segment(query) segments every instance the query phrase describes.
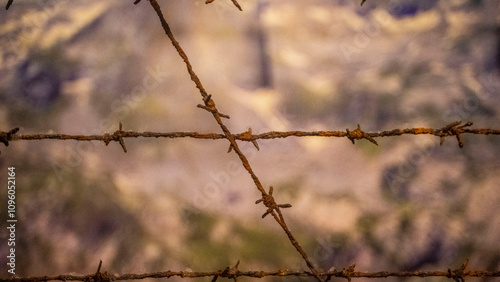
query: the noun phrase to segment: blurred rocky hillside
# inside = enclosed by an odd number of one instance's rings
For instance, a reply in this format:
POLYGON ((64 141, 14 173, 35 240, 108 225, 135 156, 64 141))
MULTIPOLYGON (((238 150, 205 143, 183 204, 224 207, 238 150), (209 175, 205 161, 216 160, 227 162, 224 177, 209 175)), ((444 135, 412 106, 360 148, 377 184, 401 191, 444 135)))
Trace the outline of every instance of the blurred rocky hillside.
MULTIPOLYGON (((355 0, 260 0, 240 1, 244 12, 238 11, 229 0, 217 0, 208 6, 201 0, 159 2, 172 29, 204 85, 222 112, 231 116, 226 125, 236 134, 252 128, 254 134, 274 130, 354 130, 359 123, 366 132, 412 127, 441 127, 458 120, 475 122, 473 127, 498 129, 500 104, 500 3, 492 0, 368 0, 361 8, 355 0)), ((127 154, 115 143, 56 141, 15 141, 0 151, 1 180, 8 166, 16 166, 19 228, 18 245, 18 276, 94 272, 101 258, 105 270, 114 273, 223 269, 241 259, 240 270, 308 269, 275 222, 269 218, 262 220, 263 206, 253 204, 260 196, 235 154, 227 154, 227 141, 180 139, 127 139, 127 154)), ((260 152, 249 143, 241 146, 264 185, 274 187, 276 200, 294 206, 284 212, 290 227, 314 262, 322 269, 341 269, 355 261, 359 270, 449 269, 470 257, 470 267, 478 269, 500 269, 500 192, 500 137, 466 135, 463 150, 452 137, 439 147, 439 138, 416 136, 380 139, 378 148, 364 139, 353 145, 348 139, 320 138, 292 138, 260 141, 260 152)), ((201 101, 183 63, 168 40, 148 2, 80 0, 15 0, 9 11, 0 10, 0 122, 3 131, 18 126, 21 134, 36 133, 98 134, 115 132, 122 121, 125 130, 217 132, 221 130, 210 115, 195 106, 201 101)), ((6 203, 6 189, 1 189, 2 203, 6 203)), ((7 244, 0 244, 1 254, 7 253, 7 244)), ((1 228, 2 243, 7 237, 6 229, 1 228)))

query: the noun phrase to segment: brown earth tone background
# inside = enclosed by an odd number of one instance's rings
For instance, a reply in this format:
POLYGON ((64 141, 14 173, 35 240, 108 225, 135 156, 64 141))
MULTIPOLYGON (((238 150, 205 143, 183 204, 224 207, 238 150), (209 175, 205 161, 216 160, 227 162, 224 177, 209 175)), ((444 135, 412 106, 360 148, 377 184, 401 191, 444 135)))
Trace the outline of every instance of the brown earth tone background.
MULTIPOLYGON (((368 1, 361 7, 355 1, 243 1, 241 13, 229 1, 217 0, 208 6, 201 1, 161 1, 166 18, 205 86, 216 101, 220 111, 232 117, 226 123, 234 134, 251 129, 256 133, 278 130, 354 130, 359 123, 366 132, 411 127, 441 127, 456 120, 474 121, 474 127, 499 129, 499 4, 494 1, 368 1)), ((308 269, 274 221, 262 218, 263 206, 253 204, 260 196, 234 154, 227 154, 227 140, 157 139, 127 140, 127 154, 115 143, 105 147, 103 142, 43 141, 16 141, 0 150, 1 179, 7 179, 7 167, 16 166, 17 194, 17 272, 21 276, 95 272, 99 259, 110 273, 148 272, 166 270, 220 270, 240 260, 243 270, 308 269)), ((500 269, 499 165, 500 137, 467 135, 461 150, 453 139, 440 146, 438 137, 418 136, 378 139, 378 147, 363 139, 354 145, 346 139, 306 137, 259 141, 260 151, 245 142, 241 146, 265 187, 274 185, 276 201, 291 204, 294 208, 283 210, 296 237, 320 269, 343 268, 355 261, 359 270, 422 270, 448 268, 469 258, 471 268, 491 270, 500 269)), ((201 101, 180 59, 163 32, 154 12, 146 2, 135 6, 129 1, 16 1, 8 11, 0 11, 0 123, 3 131, 18 126, 23 134, 38 133, 99 134, 116 131, 121 121, 125 130, 221 132, 209 114, 195 107, 201 101)), ((0 244, 3 269, 7 243, 0 244)), ((6 204, 6 189, 1 188, 2 202, 6 204)), ((2 243, 9 233, 2 226, 2 243)), ((2 221, 7 217, 2 203, 2 221)), ((0 277, 8 277, 5 269, 0 277)))

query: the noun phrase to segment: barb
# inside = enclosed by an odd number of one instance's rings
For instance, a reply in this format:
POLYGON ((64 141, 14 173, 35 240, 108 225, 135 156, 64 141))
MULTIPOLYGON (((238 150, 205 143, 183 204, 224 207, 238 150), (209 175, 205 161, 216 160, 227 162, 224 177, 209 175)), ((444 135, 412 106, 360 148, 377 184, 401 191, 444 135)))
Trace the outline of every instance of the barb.
POLYGON ((256 140, 251 138, 253 138, 252 131, 251 127, 250 129, 249 127, 248 131, 240 134, 239 135, 237 138, 241 139, 245 139, 250 141, 258 151, 260 150, 259 146, 256 140))
MULTIPOLYGON (((346 278, 348 282, 351 282, 351 276, 355 273, 354 271, 356 264, 354 263, 347 268, 348 269, 344 269, 340 272, 342 273, 342 277, 346 278)), ((330 275, 329 277, 331 277, 330 275)))
MULTIPOLYGON (((242 9, 238 2, 236 1, 238 0, 231 0, 234 6, 236 6, 241 12, 242 10, 242 9)), ((215 1, 216 0, 206 0, 205 3, 205 4, 209 4, 215 1)))
POLYGON ((102 264, 102 260, 100 260, 98 268, 96 272, 90 279, 86 279, 85 281, 92 282, 109 282, 117 280, 115 279, 117 278, 113 275, 107 272, 100 272, 102 264))
POLYGON ((226 277, 234 280, 234 282, 237 282, 237 279, 239 271, 238 268, 240 261, 238 260, 234 267, 228 267, 219 275, 222 277, 226 277))
POLYGON ((346 129, 346 134, 349 140, 350 139, 351 140, 353 144, 355 144, 355 140, 366 139, 378 146, 378 143, 368 134, 361 130, 359 123, 354 131, 350 131, 349 129, 346 129))
POLYGON ((273 196, 273 186, 270 186, 269 192, 267 195, 263 195, 263 197, 255 202, 255 204, 259 204, 261 202, 269 209, 262 215, 262 219, 263 218, 274 211, 279 211, 279 208, 288 208, 293 207, 289 204, 276 204, 276 203, 273 196))
POLYGON ((442 128, 441 131, 442 134, 440 138, 440 145, 443 145, 445 138, 445 136, 456 136, 458 143, 459 147, 462 148, 463 146, 462 135, 465 131, 465 129, 463 128, 473 125, 472 121, 471 123, 470 121, 461 126, 460 127, 461 121, 457 121, 450 124, 442 128))
POLYGON ((122 124, 120 121, 119 125, 119 129, 113 133, 113 135, 108 134, 104 134, 103 136, 103 140, 106 146, 112 141, 116 141, 119 142, 119 143, 126 154, 127 150, 123 139, 124 132, 122 129, 122 124))
POLYGON ((9 141, 11 141, 13 140, 13 136, 19 131, 19 127, 17 127, 7 132, 0 131, 0 142, 2 142, 6 147, 9 146, 9 141))
POLYGON ((469 261, 470 260, 466 259, 460 268, 452 271, 451 269, 448 269, 448 273, 447 277, 449 278, 453 278, 455 282, 465 282, 465 280, 464 276, 465 276, 464 272, 466 267, 467 267, 469 261))

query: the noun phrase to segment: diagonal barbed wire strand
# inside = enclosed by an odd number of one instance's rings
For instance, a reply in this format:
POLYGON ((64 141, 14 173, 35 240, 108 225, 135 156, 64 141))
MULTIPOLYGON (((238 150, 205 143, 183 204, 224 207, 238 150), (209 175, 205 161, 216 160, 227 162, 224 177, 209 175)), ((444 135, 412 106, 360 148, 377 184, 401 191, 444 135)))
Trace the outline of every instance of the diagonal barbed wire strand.
MULTIPOLYGON (((221 128, 226 138, 230 142, 230 147, 238 156, 243 166, 250 175, 255 185, 262 195, 261 201, 268 209, 264 216, 270 213, 276 221, 286 233, 289 239, 292 244, 300 254, 317 280, 321 282, 320 278, 315 267, 309 259, 306 253, 297 241, 289 229, 279 208, 291 207, 287 204, 283 205, 276 204, 272 194, 272 187, 270 188, 269 193, 267 193, 243 152, 241 151, 232 134, 225 124, 222 122, 222 118, 229 118, 229 116, 220 113, 216 106, 215 102, 204 88, 199 78, 194 71, 187 56, 175 38, 162 12, 157 0, 148 0, 159 17, 161 24, 166 34, 182 59, 186 65, 188 73, 200 92, 204 105, 198 105, 198 107, 204 109, 212 114, 214 118, 221 128)), ((126 150, 122 137, 118 139, 125 152, 126 150)))

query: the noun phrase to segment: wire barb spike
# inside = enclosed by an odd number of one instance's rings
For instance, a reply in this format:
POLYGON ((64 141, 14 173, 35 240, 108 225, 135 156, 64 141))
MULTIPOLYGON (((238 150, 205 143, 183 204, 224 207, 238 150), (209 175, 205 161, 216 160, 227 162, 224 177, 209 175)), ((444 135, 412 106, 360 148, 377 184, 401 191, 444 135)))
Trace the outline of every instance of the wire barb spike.
POLYGON ((222 270, 221 276, 224 277, 226 277, 232 279, 236 282, 237 282, 237 278, 239 273, 238 267, 240 263, 240 261, 239 259, 233 267, 226 267, 223 272, 222 270))
POLYGON ((372 143, 378 146, 378 145, 377 141, 370 136, 370 135, 363 131, 361 129, 359 124, 357 124, 357 128, 355 130, 351 131, 348 129, 346 129, 346 136, 350 139, 353 144, 355 144, 355 140, 366 139, 370 141, 372 143))
POLYGON ((256 201, 255 204, 258 204, 262 202, 268 208, 266 212, 262 215, 262 218, 264 218, 269 214, 271 214, 274 210, 279 211, 279 208, 289 208, 293 206, 290 204, 277 204, 273 196, 273 186, 270 186, 269 192, 267 194, 263 193, 262 198, 256 201))
POLYGON ((347 282, 351 282, 351 276, 354 272, 354 270, 356 265, 357 264, 353 263, 346 269, 344 268, 341 273, 343 275, 341 276, 345 278, 349 281, 347 282))
POLYGON ((114 141, 119 142, 120 145, 125 153, 127 153, 127 149, 125 143, 123 139, 124 133, 123 129, 122 131, 123 126, 121 122, 119 122, 119 129, 116 131, 111 135, 109 133, 105 133, 102 137, 102 139, 106 146, 108 146, 111 141, 114 141))
MULTIPOLYGON (((6 147, 9 146, 9 141, 12 141, 14 135, 20 130, 19 127, 17 127, 7 132, 0 131, 0 142, 4 144, 6 147)), ((0 152, 1 154, 1 150, 0 152)))
POLYGON ((457 121, 449 124, 440 129, 438 133, 439 133, 440 139, 440 143, 441 147, 444 143, 445 139, 445 137, 450 136, 456 136, 459 148, 463 148, 464 145, 462 137, 462 134, 465 133, 465 127, 473 126, 473 122, 468 122, 462 125, 459 125, 463 122, 461 121, 457 121))
POLYGON ((244 140, 246 141, 250 141, 259 152, 260 150, 259 146, 258 144, 256 140, 256 139, 253 138, 252 129, 250 128, 245 132, 238 135, 238 139, 244 140))
MULTIPOLYGON (((242 9, 238 2, 236 1, 238 0, 231 0, 234 6, 238 8, 241 12, 242 10, 242 9)), ((206 0, 205 3, 205 4, 209 4, 215 1, 213 0, 206 0)))
POLYGON ((215 105, 215 103, 212 98, 211 100, 212 94, 210 94, 208 95, 203 97, 203 102, 204 100, 205 105, 198 104, 197 107, 200 108, 204 109, 209 112, 215 115, 217 115, 223 118, 230 119, 229 115, 224 114, 219 112, 215 105))
POLYGON ((455 270, 448 269, 447 277, 450 278, 454 279, 455 282, 465 282, 465 270, 469 262, 469 259, 466 259, 461 266, 461 267, 455 270))

